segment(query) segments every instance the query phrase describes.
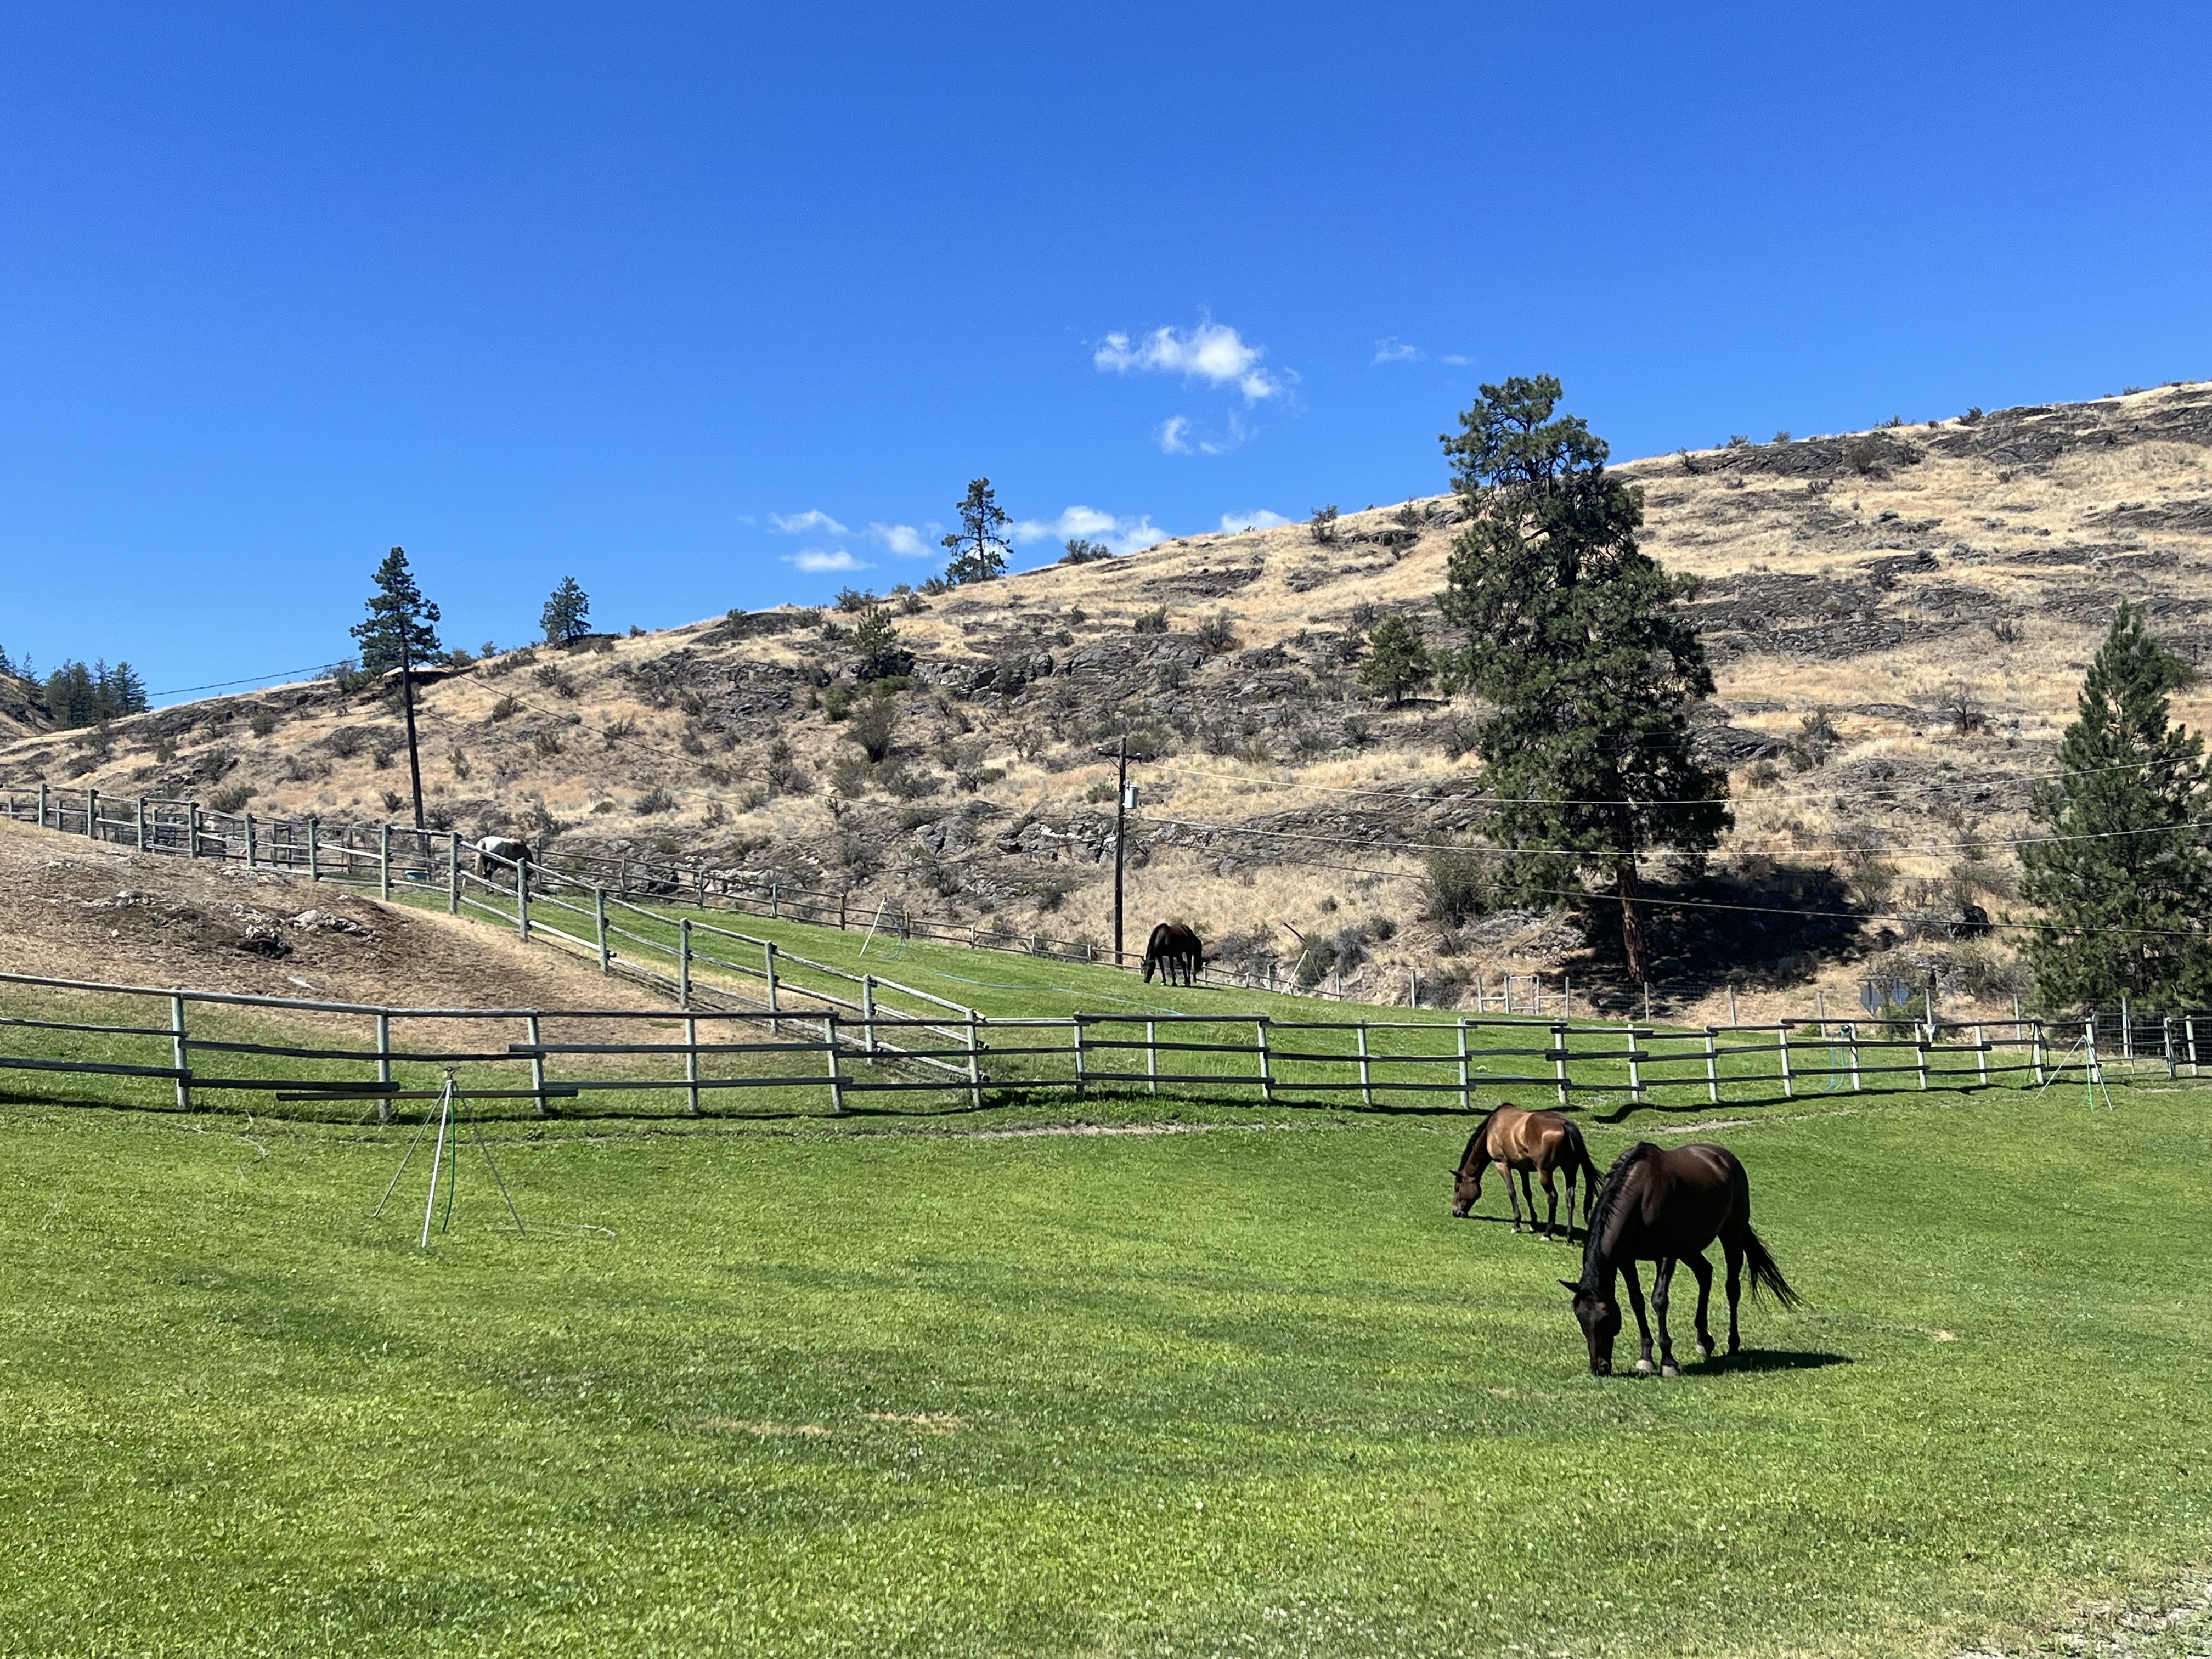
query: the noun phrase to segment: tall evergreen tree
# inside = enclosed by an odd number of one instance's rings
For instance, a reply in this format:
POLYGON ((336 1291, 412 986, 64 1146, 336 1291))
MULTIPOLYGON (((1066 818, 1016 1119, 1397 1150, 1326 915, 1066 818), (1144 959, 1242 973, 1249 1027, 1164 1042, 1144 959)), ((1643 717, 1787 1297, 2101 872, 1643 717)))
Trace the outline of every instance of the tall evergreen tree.
POLYGON ((587 595, 573 576, 565 576, 542 608, 541 623, 545 641, 550 644, 568 644, 578 639, 588 631, 589 599, 587 595))
POLYGON ((1557 378, 1542 376, 1483 386, 1458 434, 1442 439, 1471 523, 1453 545, 1441 609, 1466 637, 1456 660, 1459 678, 1494 706, 1476 746, 1498 801, 1493 825, 1501 840, 1534 851, 1516 858, 1508 874, 1556 881, 1573 871, 1605 881, 1619 901, 1623 947, 1632 977, 1647 977, 1650 955, 1639 907, 1641 857, 1662 849, 1702 858, 1729 825, 1725 773, 1705 766, 1692 754, 1686 708, 1715 689, 1698 636, 1677 607, 1686 586, 1639 549, 1643 493, 1607 473, 1607 447, 1577 416, 1553 416, 1562 393, 1557 378))
POLYGON ((971 480, 966 496, 957 507, 963 529, 943 538, 941 544, 950 552, 945 575, 950 583, 962 584, 994 579, 1005 573, 1010 544, 1003 532, 1010 521, 1007 514, 999 507, 988 478, 971 480))
POLYGON ((403 549, 394 546, 374 574, 377 591, 365 603, 369 616, 349 631, 360 642, 362 670, 372 673, 398 669, 401 675, 416 830, 425 825, 412 676, 416 665, 435 659, 443 651, 434 626, 441 618, 438 606, 424 599, 413 577, 403 549))
POLYGON ((2054 1008, 2091 1006, 2127 996, 2155 1008, 2199 1001, 2212 989, 2212 942, 2204 931, 2212 914, 2212 855, 2203 844, 2210 799, 2201 737, 2167 722, 2168 694, 2188 678, 2186 667, 2144 631, 2141 617, 2124 602, 2087 673, 2060 750, 2061 777, 2035 791, 2029 812, 2045 838, 2022 844, 2022 897, 2040 908, 2050 927, 2029 944, 2041 1001, 2054 1008))

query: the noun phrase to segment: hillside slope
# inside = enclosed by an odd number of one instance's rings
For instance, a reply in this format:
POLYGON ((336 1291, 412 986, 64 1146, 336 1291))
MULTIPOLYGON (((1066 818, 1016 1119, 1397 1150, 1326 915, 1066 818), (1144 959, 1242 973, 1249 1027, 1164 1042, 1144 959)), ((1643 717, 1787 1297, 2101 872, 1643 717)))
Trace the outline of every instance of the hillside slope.
MULTIPOLYGON (((423 692, 425 780, 440 822, 702 860, 957 917, 1104 941, 1110 908, 1111 744, 1127 733, 1143 792, 1129 877, 1131 933, 1178 914, 1246 957, 1289 962, 1301 937, 1342 933, 1350 985, 1382 997, 1416 964, 1443 1000, 1471 973, 1564 967, 1602 981, 1609 959, 1558 918, 1505 915, 1449 929, 1419 920, 1419 847, 1480 831, 1480 775, 1464 752, 1477 709, 1429 698, 1384 708, 1352 679, 1361 633, 1384 611, 1407 613, 1442 643, 1436 607, 1458 510, 1443 496, 1345 515, 1331 545, 1299 526, 1182 538, 1111 562, 1048 568, 927 601, 896 621, 917 660, 889 763, 860 777, 849 721, 832 718, 853 684, 852 617, 779 608, 563 651, 518 652, 446 677, 423 692)), ((2000 909, 2011 890, 2010 858, 1978 847, 2021 827, 2030 780, 2048 771, 2084 665, 2118 599, 2142 605, 2163 640, 2195 661, 2212 641, 2212 386, 2184 385, 2087 404, 2007 410, 1966 421, 1646 459, 1622 469, 1644 488, 1652 552, 1705 583, 1694 603, 1720 681, 1700 741, 1733 767, 1739 827, 1703 897, 1772 910, 1681 912, 1664 933, 1662 1000, 1693 1012, 1733 980, 1767 988, 1773 1008, 1804 1012, 1816 982, 1833 1001, 1868 972, 1944 970, 1950 994, 2000 1004, 2021 983, 2002 948, 1779 910, 1952 912, 1967 897, 2000 909)), ((405 759, 388 693, 319 684, 159 710, 92 734, 32 737, 0 748, 0 781, 66 781, 122 793, 240 793, 270 814, 380 817, 398 811, 405 759)), ((2179 714, 2202 725, 2212 698, 2184 695, 2179 714)))

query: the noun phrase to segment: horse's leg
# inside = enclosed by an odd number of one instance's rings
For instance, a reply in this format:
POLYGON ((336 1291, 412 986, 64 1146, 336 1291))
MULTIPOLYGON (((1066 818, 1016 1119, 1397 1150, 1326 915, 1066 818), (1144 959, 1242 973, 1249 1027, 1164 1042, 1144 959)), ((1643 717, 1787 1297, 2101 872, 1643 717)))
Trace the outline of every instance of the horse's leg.
POLYGON ((1537 1232, 1537 1226, 1535 1222, 1534 1190, 1531 1171, 1525 1169, 1520 1171, 1520 1182, 1523 1195, 1527 1201, 1529 1232, 1533 1237, 1537 1232))
POLYGON ((1710 1358, 1714 1352, 1715 1346, 1708 1328, 1708 1312, 1712 1279, 1711 1267, 1701 1253, 1684 1257, 1698 1280, 1698 1296, 1696 1314, 1697 1344, 1701 1358, 1710 1358))
MULTIPOLYGON (((1547 1218, 1545 1228, 1545 1236, 1547 1241, 1553 1239, 1556 1235, 1559 1208, 1559 1195, 1555 1187, 1553 1170, 1547 1165, 1541 1170, 1541 1183, 1547 1199, 1547 1218)), ((1571 1200, 1569 1212, 1571 1226, 1571 1200)), ((1531 1206, 1533 1220, 1533 1200, 1531 1206)))
POLYGON ((1646 1317, 1644 1300, 1635 1263, 1632 1259, 1620 1264, 1631 1305, 1639 1328, 1640 1354, 1634 1368, 1638 1374, 1649 1375, 1653 1369, 1652 1347, 1650 1328, 1646 1317))
POLYGON ((1565 1167, 1564 1175, 1566 1217, 1566 1242, 1571 1244, 1575 1240, 1577 1173, 1571 1163, 1565 1167))
POLYGON ((1738 1319, 1743 1252, 1740 1238, 1724 1236, 1723 1240, 1726 1268, 1726 1282, 1729 1322, 1728 1352, 1732 1357, 1741 1351, 1738 1319))
MULTIPOLYGON (((1522 1230, 1521 1206, 1516 1187, 1516 1171, 1501 1159, 1497 1164, 1502 1175, 1512 1213, 1512 1231, 1517 1235, 1522 1230)), ((1534 1225, 1532 1200, 1530 1206, 1530 1226, 1534 1225)))
POLYGON ((1674 1256, 1659 1258, 1655 1268, 1652 1303, 1660 1335, 1661 1364, 1660 1369, 1662 1376, 1680 1376, 1680 1368, 1673 1355, 1668 1317, 1671 1283, 1677 1261, 1674 1256))

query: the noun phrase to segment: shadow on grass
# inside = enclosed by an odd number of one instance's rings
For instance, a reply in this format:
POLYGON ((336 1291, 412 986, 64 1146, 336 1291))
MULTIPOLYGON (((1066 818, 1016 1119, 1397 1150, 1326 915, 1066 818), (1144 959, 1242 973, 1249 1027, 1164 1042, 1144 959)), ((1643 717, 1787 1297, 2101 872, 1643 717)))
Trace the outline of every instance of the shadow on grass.
POLYGON ((1684 1374, 1688 1375, 1738 1372, 1766 1372, 1808 1370, 1854 1363, 1849 1356, 1826 1351, 1765 1350, 1747 1349, 1734 1356, 1722 1356, 1698 1364, 1684 1374))

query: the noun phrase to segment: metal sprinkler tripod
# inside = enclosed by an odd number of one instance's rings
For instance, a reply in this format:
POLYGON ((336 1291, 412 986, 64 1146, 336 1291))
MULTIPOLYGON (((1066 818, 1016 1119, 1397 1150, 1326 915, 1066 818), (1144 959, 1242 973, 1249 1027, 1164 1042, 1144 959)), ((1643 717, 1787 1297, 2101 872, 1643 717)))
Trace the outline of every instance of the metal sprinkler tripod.
MULTIPOLYGON (((431 1174, 420 1240, 422 1248, 428 1245, 434 1215, 438 1207, 438 1187, 441 1169, 447 1182, 445 1210, 438 1229, 442 1232, 449 1229, 459 1159, 459 1130, 460 1126, 456 1112, 457 1095, 454 1068, 448 1066, 439 1097, 428 1111, 371 1218, 380 1218, 434 1119, 437 1125, 431 1174)), ((471 1120, 469 1126, 515 1223, 519 1236, 526 1230, 477 1121, 471 1120)))

